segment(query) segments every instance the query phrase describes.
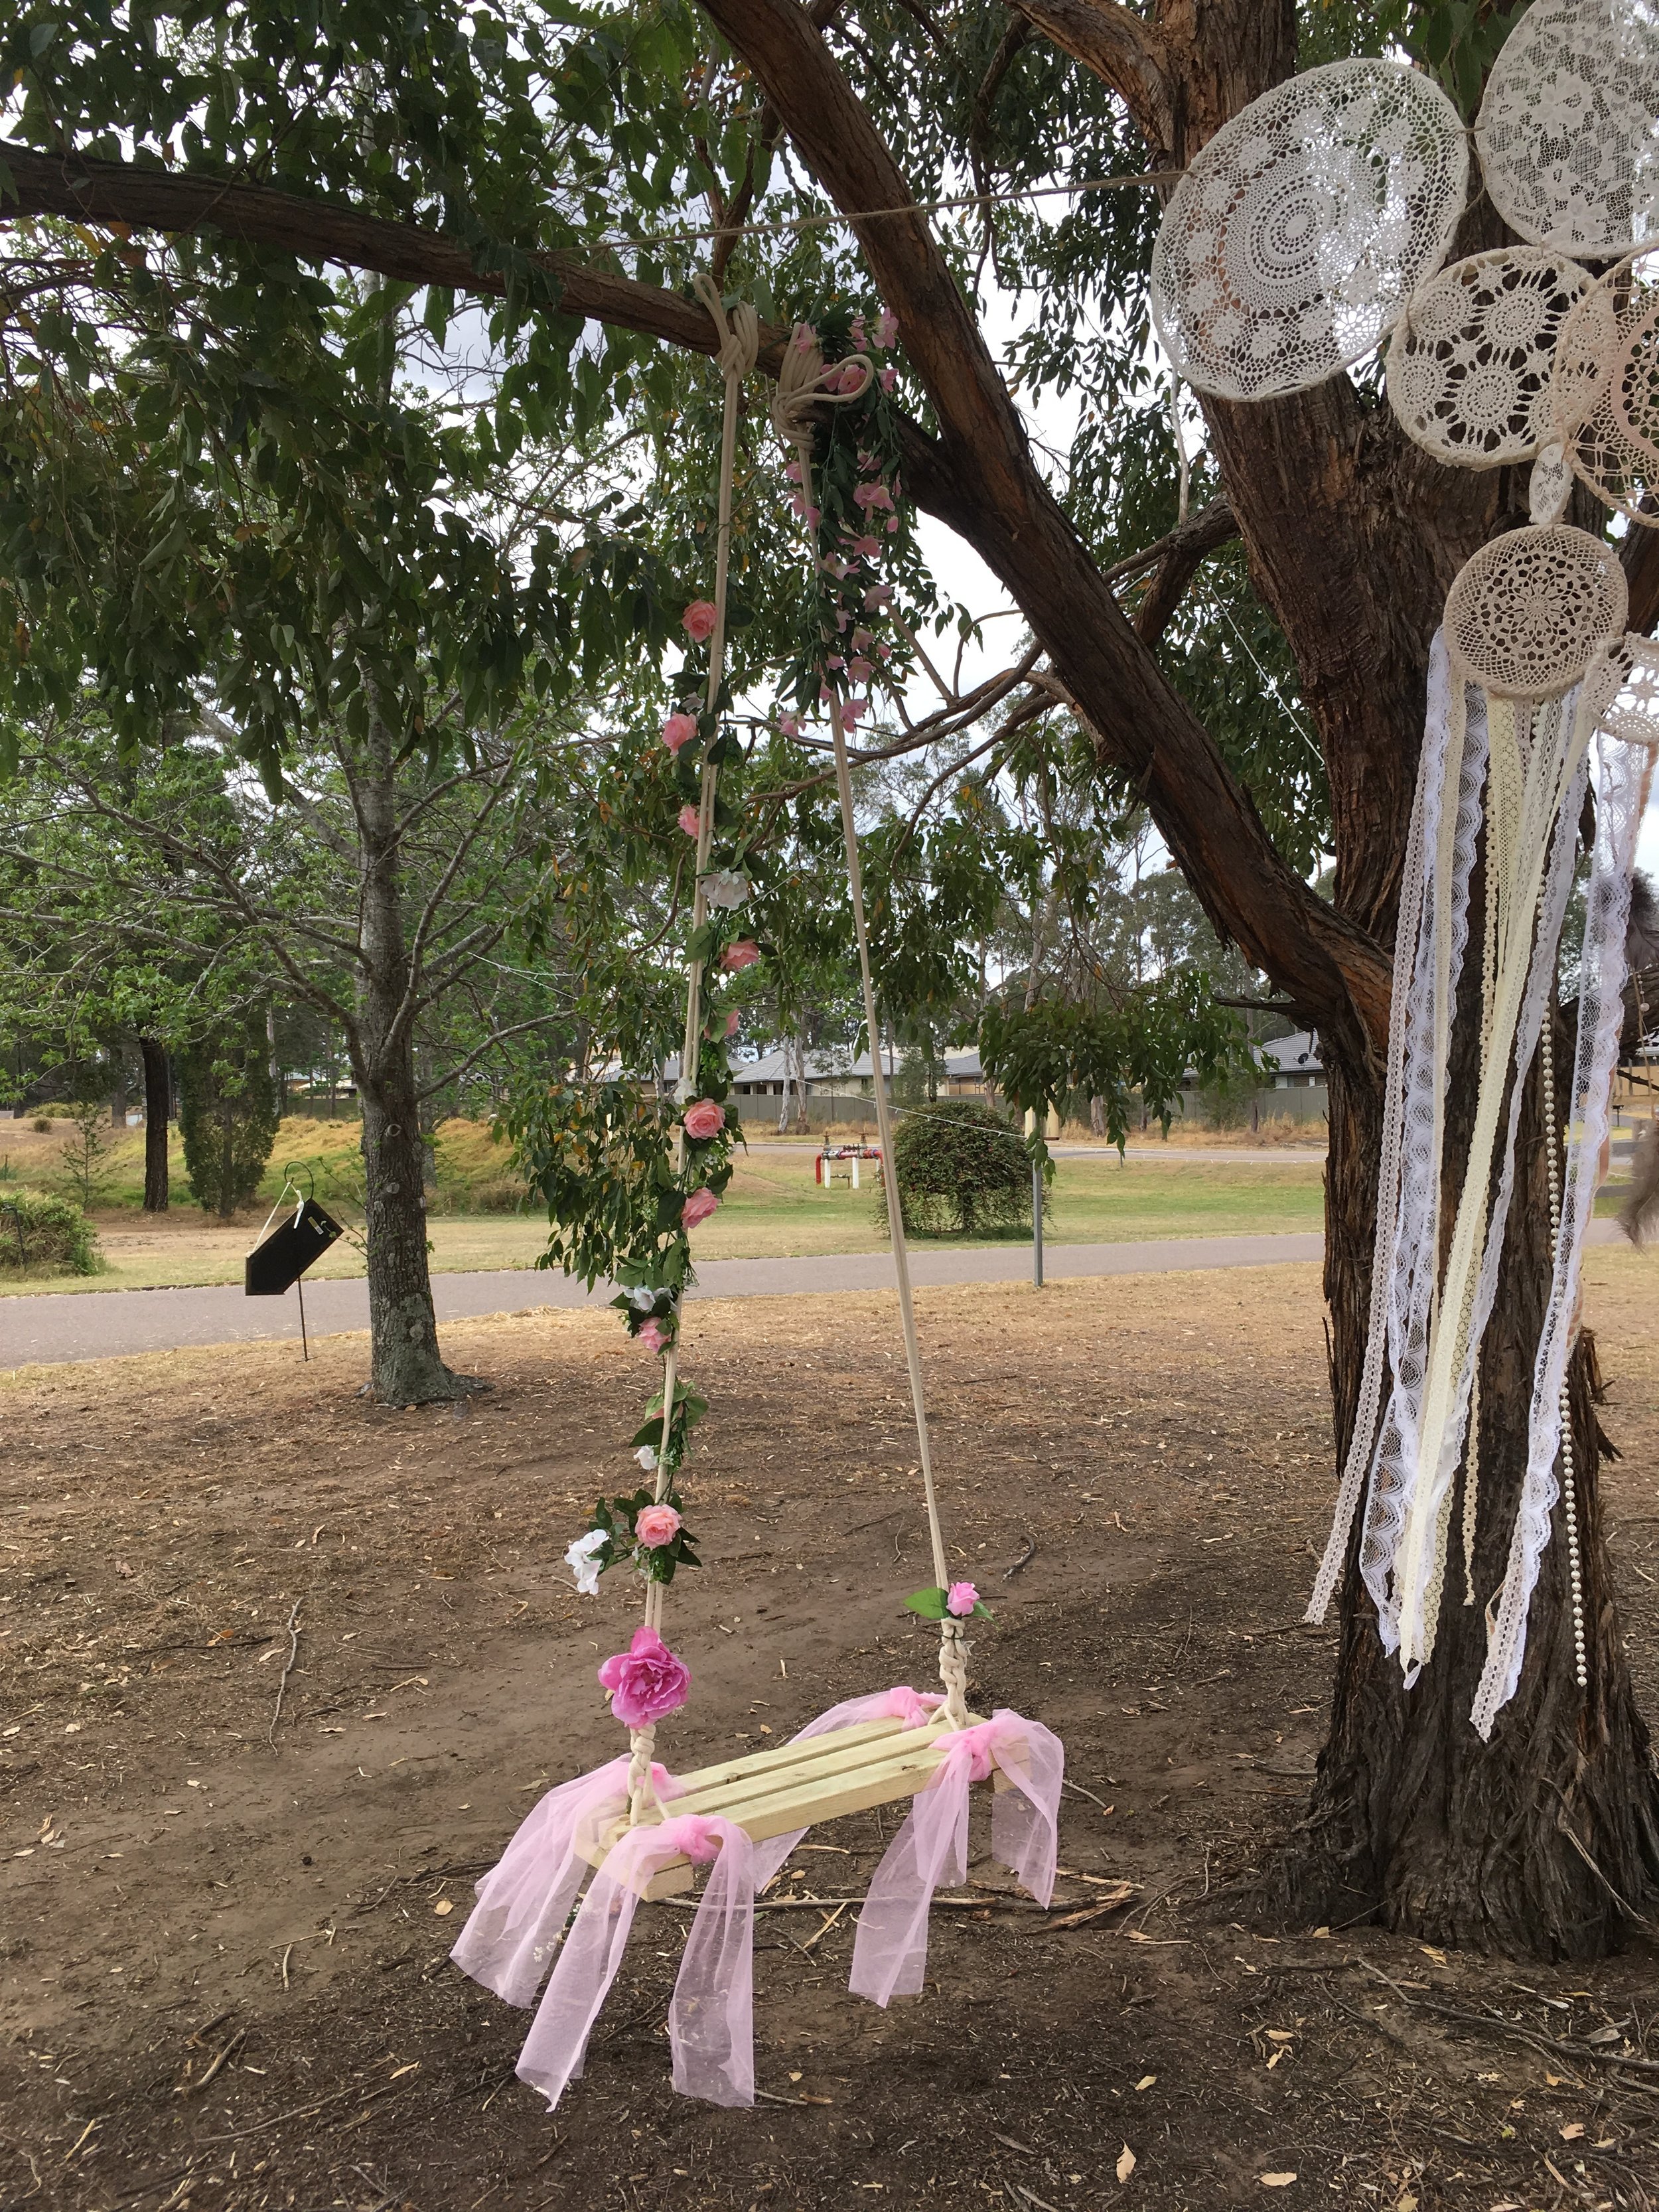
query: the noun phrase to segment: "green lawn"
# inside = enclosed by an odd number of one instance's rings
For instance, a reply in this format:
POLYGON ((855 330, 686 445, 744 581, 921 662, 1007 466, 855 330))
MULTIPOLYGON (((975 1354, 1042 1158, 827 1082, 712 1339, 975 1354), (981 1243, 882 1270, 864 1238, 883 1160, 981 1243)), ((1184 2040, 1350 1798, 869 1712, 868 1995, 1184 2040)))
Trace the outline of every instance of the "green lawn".
MULTIPOLYGON (((1161 1148, 1132 1155, 1124 1165, 1112 1154, 1058 1162, 1047 1237, 1055 1243, 1317 1230, 1322 1224, 1322 1161, 1308 1152, 1267 1164, 1194 1161, 1161 1148)), ((839 1182, 827 1194, 814 1182, 812 1147, 741 1155, 721 1211, 694 1234, 694 1249, 702 1258, 787 1256, 879 1250, 885 1244, 873 1221, 874 1190, 868 1180, 857 1194, 839 1182)), ((226 1228, 209 1220, 186 1198, 158 1220, 127 1209, 101 1212, 96 1219, 107 1268, 97 1276, 0 1280, 6 1291, 93 1291, 237 1281, 263 1215, 255 1214, 226 1228)), ((429 1218, 434 1266, 443 1272, 532 1267, 544 1242, 544 1225, 528 1214, 438 1212, 429 1218)), ((356 1248, 343 1240, 313 1272, 324 1278, 360 1274, 363 1265, 356 1248)), ((975 1243, 1024 1242, 1022 1237, 980 1237, 975 1243)))

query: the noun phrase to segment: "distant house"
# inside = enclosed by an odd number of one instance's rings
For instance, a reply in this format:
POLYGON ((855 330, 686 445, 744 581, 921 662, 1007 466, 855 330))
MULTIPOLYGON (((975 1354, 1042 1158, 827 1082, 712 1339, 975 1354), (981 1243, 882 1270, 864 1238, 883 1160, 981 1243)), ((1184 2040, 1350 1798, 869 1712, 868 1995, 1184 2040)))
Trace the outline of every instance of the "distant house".
MULTIPOLYGON (((872 1094, 872 1079, 870 1056, 866 1051, 852 1060, 834 1054, 807 1053, 804 1062, 807 1097, 872 1094)), ((747 1061, 734 1061, 732 1066, 732 1094, 738 1098, 783 1097, 787 1079, 793 1093, 796 1060, 781 1049, 747 1061)), ((976 1049, 944 1054, 937 1064, 939 1096, 983 1096, 987 1088, 976 1049)))
POLYGON ((1273 1070, 1272 1087, 1277 1090, 1304 1088, 1323 1084, 1325 1077, 1316 1033, 1301 1031, 1261 1044, 1257 1049, 1273 1070))

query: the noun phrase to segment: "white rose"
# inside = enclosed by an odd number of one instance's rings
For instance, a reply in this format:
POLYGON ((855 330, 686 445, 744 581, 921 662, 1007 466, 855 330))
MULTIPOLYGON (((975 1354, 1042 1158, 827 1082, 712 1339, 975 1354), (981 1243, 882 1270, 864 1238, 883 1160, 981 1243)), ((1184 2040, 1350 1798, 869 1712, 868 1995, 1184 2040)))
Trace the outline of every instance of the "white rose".
POLYGON ((643 1471, 650 1473, 654 1471, 658 1463, 657 1454, 650 1445, 639 1447, 634 1455, 637 1463, 643 1471))
POLYGON ((596 1557, 608 1541, 606 1531, 594 1528, 574 1541, 564 1554, 565 1562, 574 1576, 579 1594, 591 1595, 598 1595, 600 1571, 596 1557))
POLYGON ((703 878, 703 888, 706 902, 712 908, 734 909, 743 904, 750 896, 750 885, 744 876, 733 871, 723 870, 713 872, 703 878))

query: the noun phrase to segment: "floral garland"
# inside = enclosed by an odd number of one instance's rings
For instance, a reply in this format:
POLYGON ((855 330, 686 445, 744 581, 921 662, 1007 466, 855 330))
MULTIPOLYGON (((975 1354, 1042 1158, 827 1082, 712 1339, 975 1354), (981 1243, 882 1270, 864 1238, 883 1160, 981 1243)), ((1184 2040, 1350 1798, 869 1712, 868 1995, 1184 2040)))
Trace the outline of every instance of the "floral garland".
MULTIPOLYGON (((877 635, 890 608, 895 588, 879 572, 886 541, 902 538, 898 414, 891 398, 897 369, 889 362, 848 407, 827 410, 815 443, 813 483, 819 503, 808 510, 799 461, 789 462, 796 514, 813 524, 818 550, 800 652, 786 686, 799 711, 779 714, 780 732, 799 737, 802 717, 838 696, 844 721, 853 726, 870 710, 869 687, 888 672, 895 647, 877 635)), ((655 1231, 647 1246, 618 1256, 612 1271, 621 1292, 613 1301, 633 1337, 666 1362, 679 1340, 681 1298, 691 1276, 689 1231, 716 1212, 732 1175, 741 1119, 729 1098, 728 1042, 739 1026, 736 1010, 711 1001, 703 1011, 696 1066, 678 1117, 684 1170, 657 1178, 655 1231)), ((653 1583, 667 1584, 679 1568, 700 1565, 675 1481, 708 1402, 670 1368, 631 1444, 650 1486, 597 1500, 588 1527, 564 1554, 580 1593, 595 1595, 603 1573, 628 1562, 653 1583)), ((742 761, 725 687, 711 706, 700 653, 718 626, 715 605, 696 599, 681 617, 690 646, 660 738, 671 757, 678 830, 699 839, 702 772, 742 761)), ((686 943, 686 963, 708 981, 740 975, 772 949, 737 920, 769 869, 728 798, 715 797, 708 866, 699 883, 706 918, 686 943)), ((690 1673, 648 1623, 598 1671, 617 1718, 635 1729, 650 1724, 686 1702, 690 1673)), ((794 343, 837 357, 889 352, 897 334, 893 315, 837 308, 797 329, 794 343)), ((971 1584, 959 1583, 906 1601, 929 1619, 986 1612, 971 1584)), ((867 378, 863 362, 848 361, 848 391, 858 392, 867 378)))

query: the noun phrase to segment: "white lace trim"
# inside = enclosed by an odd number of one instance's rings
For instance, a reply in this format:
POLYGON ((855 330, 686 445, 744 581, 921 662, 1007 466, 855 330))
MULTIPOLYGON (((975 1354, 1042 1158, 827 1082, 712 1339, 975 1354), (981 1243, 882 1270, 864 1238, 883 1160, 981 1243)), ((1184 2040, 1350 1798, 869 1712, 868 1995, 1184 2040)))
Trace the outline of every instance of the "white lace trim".
POLYGON ((1524 1655, 1530 1601, 1559 1491, 1555 1471, 1560 1449, 1561 1389, 1576 1328, 1583 1251, 1607 1130, 1609 1092, 1621 1025, 1631 882, 1649 757, 1645 746, 1603 736, 1598 744, 1596 833, 1587 907, 1570 1123, 1576 1126, 1569 1152, 1551 1293, 1535 1360, 1529 1424, 1528 1457, 1502 1595, 1470 1717, 1483 1740, 1490 1737, 1497 1713, 1515 1693, 1524 1655))

